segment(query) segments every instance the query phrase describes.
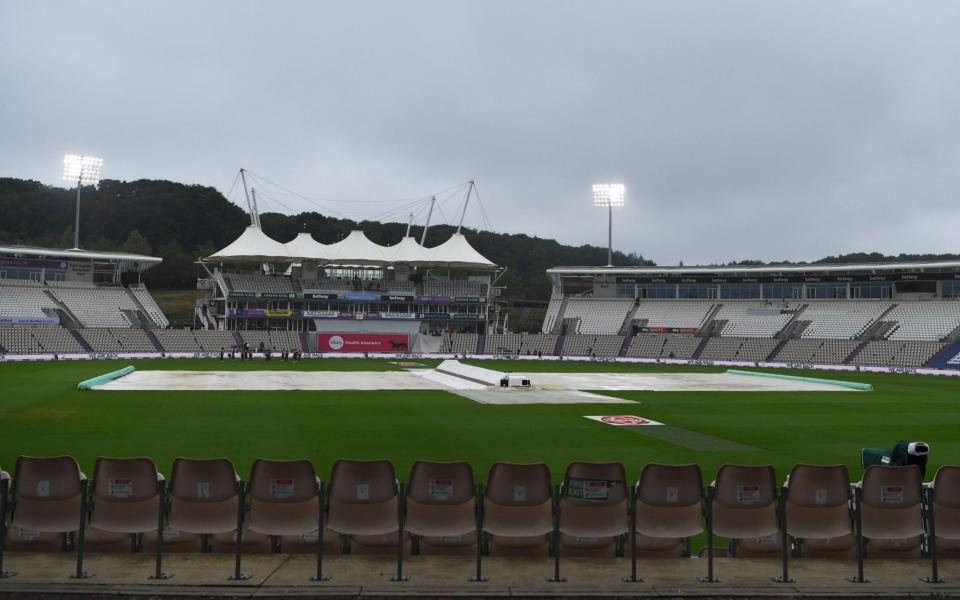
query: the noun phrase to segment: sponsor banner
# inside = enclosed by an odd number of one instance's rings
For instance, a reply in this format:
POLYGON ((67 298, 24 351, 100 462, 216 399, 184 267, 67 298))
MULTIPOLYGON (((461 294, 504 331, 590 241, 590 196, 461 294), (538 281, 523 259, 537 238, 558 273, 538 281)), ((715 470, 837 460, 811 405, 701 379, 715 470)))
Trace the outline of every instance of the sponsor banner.
POLYGON ((47 324, 58 325, 60 321, 59 317, 8 317, 0 316, 0 323, 7 324, 47 324))
POLYGON ((407 295, 391 294, 389 295, 381 295, 379 299, 383 301, 394 302, 412 302, 414 298, 413 294, 407 295))
POLYGON ((342 297, 343 299, 353 301, 375 301, 379 299, 377 295, 368 293, 363 293, 349 292, 343 294, 342 297))
POLYGON ((608 415, 606 416, 585 416, 585 418, 597 421, 606 424, 614 426, 652 426, 663 425, 662 423, 641 417, 630 415, 608 415))
POLYGON ((748 277, 716 276, 707 275, 695 276, 679 276, 675 275, 654 277, 616 277, 617 283, 653 284, 720 283, 736 283, 749 284, 772 283, 849 283, 951 280, 960 280, 960 272, 929 272, 920 274, 916 273, 896 273, 880 274, 862 273, 847 275, 815 276, 807 275, 769 275, 748 277))
POLYGON ((65 261, 22 258, 0 258, 0 267, 15 267, 37 269, 50 269, 65 270, 69 264, 65 261))
POLYGON ((482 314, 468 313, 454 313, 449 317, 455 320, 484 320, 486 316, 482 314))
POLYGON ((416 313, 389 312, 380 313, 381 318, 385 319, 402 320, 415 320, 417 317, 416 313))
POLYGON ((421 320, 449 320, 452 316, 448 313, 418 313, 417 318, 421 320))
POLYGON ((317 337, 317 348, 319 352, 352 352, 356 353, 375 352, 406 352, 409 347, 408 335, 400 334, 334 333, 319 333, 317 337))
POLYGON ((658 333, 677 333, 692 334, 697 332, 698 328, 682 327, 652 327, 644 326, 642 327, 638 326, 639 320, 634 320, 633 325, 638 327, 639 332, 658 333))
POLYGON ((266 311, 263 309, 244 309, 242 312, 242 316, 249 317, 264 317, 266 311))
POLYGON ((304 293, 304 297, 308 299, 327 300, 337 299, 339 295, 330 293, 316 293, 310 292, 308 293, 304 293))
POLYGON ((416 296, 415 298, 417 302, 428 303, 449 303, 452 299, 448 296, 443 296, 427 295, 425 296, 416 296))
POLYGON ((294 311, 287 309, 268 309, 263 311, 265 317, 290 317, 294 316, 294 311))
POLYGON ((378 320, 382 317, 379 312, 369 312, 367 313, 354 313, 354 318, 357 320, 378 320))
POLYGON ((479 303, 483 301, 483 298, 479 297, 469 296, 457 296, 453 298, 453 302, 468 303, 479 303))
POLYGON ((302 316, 308 318, 329 318, 334 319, 339 318, 341 312, 337 311, 321 311, 305 310, 300 312, 302 316))
POLYGON ((245 298, 250 298, 255 297, 253 293, 246 292, 242 292, 230 291, 229 294, 230 297, 245 298))

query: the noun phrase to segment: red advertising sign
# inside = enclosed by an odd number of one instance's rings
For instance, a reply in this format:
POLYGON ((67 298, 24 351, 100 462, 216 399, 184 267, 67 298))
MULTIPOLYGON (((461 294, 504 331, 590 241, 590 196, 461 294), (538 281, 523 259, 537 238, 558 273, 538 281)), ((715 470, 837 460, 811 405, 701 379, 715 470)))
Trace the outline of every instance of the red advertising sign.
POLYGON ((317 337, 317 348, 319 352, 409 352, 409 340, 407 334, 378 334, 356 333, 319 333, 317 337))

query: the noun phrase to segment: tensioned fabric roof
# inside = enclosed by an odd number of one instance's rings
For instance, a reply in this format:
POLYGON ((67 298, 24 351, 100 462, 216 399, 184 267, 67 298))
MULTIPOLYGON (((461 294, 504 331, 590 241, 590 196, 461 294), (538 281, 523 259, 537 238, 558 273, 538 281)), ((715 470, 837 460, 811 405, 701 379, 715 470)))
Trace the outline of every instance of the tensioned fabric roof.
POLYGON ((212 260, 227 262, 287 261, 312 261, 322 264, 345 266, 388 266, 398 264, 459 268, 492 269, 496 266, 473 248, 462 234, 456 233, 444 243, 433 248, 426 248, 419 245, 414 238, 406 237, 397 244, 390 246, 382 246, 370 240, 359 230, 353 231, 342 240, 330 245, 319 243, 309 233, 303 232, 285 245, 272 239, 252 224, 231 245, 208 257, 212 260))

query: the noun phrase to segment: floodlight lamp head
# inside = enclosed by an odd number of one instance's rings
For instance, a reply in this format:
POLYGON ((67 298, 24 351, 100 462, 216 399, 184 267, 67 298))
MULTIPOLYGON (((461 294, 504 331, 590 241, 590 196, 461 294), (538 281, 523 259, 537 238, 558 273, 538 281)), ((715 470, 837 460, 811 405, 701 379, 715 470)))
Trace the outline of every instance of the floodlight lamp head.
POLYGON ((618 207, 624 205, 624 198, 625 186, 622 184, 593 184, 593 191, 594 205, 600 207, 618 207))
POLYGON ((100 180, 102 172, 103 159, 96 157, 68 154, 64 156, 64 164, 63 179, 67 181, 78 182, 82 185, 96 185, 100 180))

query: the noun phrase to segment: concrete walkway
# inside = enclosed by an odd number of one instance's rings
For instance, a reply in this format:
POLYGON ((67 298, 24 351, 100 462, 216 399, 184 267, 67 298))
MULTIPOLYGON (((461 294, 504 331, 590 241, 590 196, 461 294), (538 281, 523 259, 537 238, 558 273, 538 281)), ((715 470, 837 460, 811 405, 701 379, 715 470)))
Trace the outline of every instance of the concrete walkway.
POLYGON ((930 573, 927 560, 888 561, 867 561, 865 573, 870 583, 854 584, 844 578, 855 573, 855 561, 800 560, 791 562, 792 584, 777 584, 769 578, 779 574, 779 562, 774 559, 716 559, 716 572, 721 582, 710 584, 697 581, 706 571, 705 559, 640 560, 639 569, 642 583, 625 583, 619 578, 629 573, 629 560, 622 558, 568 558, 561 563, 567 583, 548 583, 544 577, 552 572, 552 559, 489 557, 484 559, 484 572, 490 579, 484 583, 467 582, 474 569, 471 556, 415 556, 404 562, 407 582, 390 582, 396 567, 392 557, 354 555, 325 557, 325 572, 333 578, 320 584, 309 580, 315 565, 313 555, 251 555, 244 557, 243 571, 252 577, 242 583, 226 580, 233 570, 232 556, 217 554, 172 554, 166 557, 164 570, 175 576, 158 582, 147 578, 154 572, 152 554, 90 554, 85 567, 96 576, 83 580, 69 579, 74 567, 72 554, 41 554, 9 553, 5 567, 18 575, 0 581, 0 597, 46 596, 51 598, 76 596, 145 597, 285 597, 296 596, 370 598, 405 596, 422 598, 477 597, 645 597, 670 598, 795 597, 816 598, 919 597, 960 598, 960 560, 944 560, 940 566, 944 584, 932 585, 919 581, 930 573))

